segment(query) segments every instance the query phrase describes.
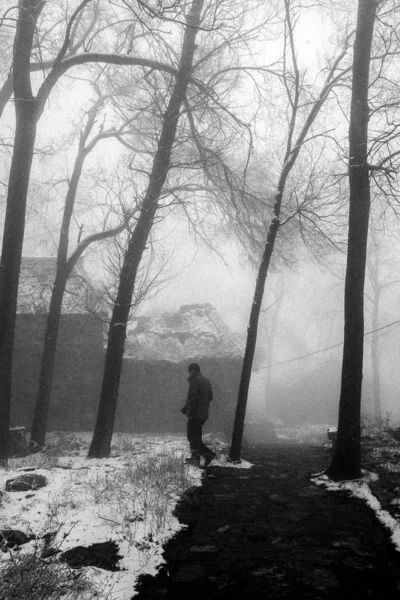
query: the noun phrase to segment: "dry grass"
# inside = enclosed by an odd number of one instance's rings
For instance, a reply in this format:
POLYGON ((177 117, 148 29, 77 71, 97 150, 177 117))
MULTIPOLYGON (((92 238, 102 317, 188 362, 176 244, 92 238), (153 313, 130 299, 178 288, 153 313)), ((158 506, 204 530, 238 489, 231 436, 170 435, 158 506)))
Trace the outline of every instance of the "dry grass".
MULTIPOLYGON (((57 554, 43 553, 49 549, 57 550, 68 535, 69 519, 72 511, 79 514, 90 506, 99 523, 108 521, 113 523, 113 531, 132 548, 140 566, 146 565, 159 550, 161 541, 156 536, 170 526, 173 518, 172 508, 179 497, 195 483, 188 468, 184 462, 184 453, 175 439, 167 440, 124 435, 115 436, 112 454, 119 457, 116 462, 108 465, 106 460, 98 464, 84 461, 90 443, 87 434, 56 434, 50 435, 46 449, 39 453, 11 460, 8 468, 19 469, 29 467, 52 469, 68 464, 66 484, 49 498, 45 521, 42 525, 42 531, 36 533, 36 542, 0 555, 0 600, 76 600, 91 599, 99 596, 98 583, 86 569, 72 569, 57 559, 57 554), (44 542, 46 536, 55 533, 50 545, 44 542)), ((18 528, 30 528, 22 513, 18 528)))
POLYGON ((82 599, 82 595, 92 586, 83 571, 70 569, 66 564, 59 562, 56 557, 44 558, 41 552, 36 551, 29 554, 23 554, 16 552, 10 552, 11 560, 0 562, 1 572, 0 595, 1 600, 77 600, 82 599))

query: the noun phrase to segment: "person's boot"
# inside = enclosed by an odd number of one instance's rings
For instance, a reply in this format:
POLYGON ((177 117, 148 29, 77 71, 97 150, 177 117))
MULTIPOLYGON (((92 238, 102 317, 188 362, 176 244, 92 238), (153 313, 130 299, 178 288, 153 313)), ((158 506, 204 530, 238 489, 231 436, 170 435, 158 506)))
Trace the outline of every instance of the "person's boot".
POLYGON ((207 467, 212 461, 216 456, 216 453, 212 451, 204 457, 205 459, 204 467, 207 467))

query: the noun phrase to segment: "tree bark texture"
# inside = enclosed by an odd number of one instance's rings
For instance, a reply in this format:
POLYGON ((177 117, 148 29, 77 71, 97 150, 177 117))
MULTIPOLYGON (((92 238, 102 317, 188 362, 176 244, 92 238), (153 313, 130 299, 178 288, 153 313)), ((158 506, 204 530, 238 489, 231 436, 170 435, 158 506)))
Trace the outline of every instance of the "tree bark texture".
POLYGON ((154 220, 158 206, 158 201, 168 173, 181 108, 185 98, 192 70, 196 36, 201 20, 201 16, 204 0, 194 0, 187 16, 179 67, 167 109, 164 115, 161 133, 140 215, 131 236, 121 271, 119 286, 110 325, 102 387, 97 418, 93 437, 89 451, 89 457, 103 458, 109 456, 116 412, 119 386, 122 368, 125 339, 136 275, 154 220))
POLYGON ((16 318, 18 287, 25 223, 26 203, 36 135, 36 127, 39 116, 38 104, 32 93, 30 77, 30 59, 36 23, 44 3, 40 0, 21 0, 19 4, 19 13, 14 43, 13 66, 13 79, 16 121, 15 138, 8 185, 7 202, 0 268, 0 461, 7 461, 8 433, 10 422, 10 417, 12 386, 12 358, 16 318))
POLYGON ((370 204, 370 189, 368 159, 368 120, 369 116, 368 95, 370 60, 377 4, 376 0, 360 0, 358 6, 357 26, 354 47, 353 72, 349 135, 349 176, 350 196, 347 264, 345 282, 344 313, 344 343, 337 441, 332 461, 326 473, 333 479, 349 479, 358 478, 361 473, 361 442, 360 421, 363 366, 364 322, 364 289, 370 204))

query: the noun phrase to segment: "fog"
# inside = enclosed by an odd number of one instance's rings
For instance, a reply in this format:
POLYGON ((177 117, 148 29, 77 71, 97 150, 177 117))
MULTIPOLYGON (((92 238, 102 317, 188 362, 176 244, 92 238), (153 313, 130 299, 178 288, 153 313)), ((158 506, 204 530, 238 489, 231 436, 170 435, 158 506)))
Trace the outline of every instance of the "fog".
MULTIPOLYGON (((290 267, 281 265, 268 273, 250 390, 247 419, 251 421, 263 417, 274 423, 317 423, 336 424, 339 400, 343 327, 343 285, 345 269, 345 255, 333 251, 318 259, 299 246, 292 251, 296 259, 290 267)), ((156 294, 138 307, 137 314, 150 314, 176 311, 181 305, 208 302, 214 306, 223 320, 244 345, 256 278, 256 270, 249 262, 246 249, 239 245, 232 232, 215 237, 211 233, 206 240, 179 215, 172 214, 157 229, 156 253, 167 263, 163 282, 156 294)), ((57 229, 63 192, 52 193, 71 170, 78 133, 82 124, 83 106, 92 98, 88 84, 63 83, 56 88, 40 124, 38 145, 42 150, 35 163, 31 185, 31 204, 27 222, 24 249, 24 256, 54 256, 58 234, 57 229), (45 186, 50 190, 47 200, 35 205, 35 194, 40 197, 45 186), (35 187, 37 181, 41 181, 37 191, 35 187)), ((390 415, 391 425, 400 421, 399 385, 398 302, 400 288, 394 272, 400 267, 400 246, 398 236, 390 239, 380 234, 376 240, 371 238, 370 256, 377 258, 377 243, 380 248, 378 271, 385 280, 379 299, 378 324, 372 322, 371 308, 377 300, 367 276, 365 319, 366 327, 362 410, 366 417, 373 416, 373 372, 371 364, 371 343, 378 338, 380 389, 383 415, 390 415), (368 335, 373 328, 381 330, 368 335)), ((301 66, 307 66, 309 72, 316 68, 315 57, 322 51, 321 16, 314 15, 298 35, 301 66)), ((92 277, 101 277, 106 253, 97 248, 88 252, 85 258, 85 268, 92 277)), ((117 163, 119 157, 113 142, 109 142, 107 148, 96 151, 87 163, 92 169, 107 155, 107 166, 117 163)), ((10 104, 5 114, 5 123, 12 122, 13 108, 10 104)), ((5 157, 2 179, 6 179, 9 157, 5 157)), ((77 236, 77 222, 72 237, 77 236)))
MULTIPOLYGON (((246 417, 248 421, 265 418, 275 424, 284 423, 296 425, 319 423, 336 426, 339 403, 343 332, 343 306, 345 263, 345 255, 337 252, 327 255, 322 262, 300 247, 297 260, 292 267, 272 269, 267 279, 260 322, 246 417)), ((174 312, 182 305, 209 302, 215 307, 223 320, 244 345, 257 272, 247 259, 245 249, 232 240, 215 239, 211 249, 181 220, 175 218, 167 229, 162 246, 169 252, 173 252, 171 279, 165 283, 153 299, 139 307, 138 314, 174 312)), ((379 360, 382 412, 383 419, 389 418, 391 425, 400 422, 400 405, 398 397, 400 352, 398 343, 399 323, 386 327, 399 318, 397 308, 400 289, 395 270, 397 249, 400 263, 400 250, 398 242, 390 237, 382 236, 381 252, 385 253, 390 268, 385 276, 388 284, 382 293, 378 328, 384 328, 372 335, 370 295, 371 291, 368 276, 366 284, 364 368, 362 412, 366 420, 373 419, 373 377, 371 365, 371 343, 376 336, 379 341, 379 360)), ((384 261, 381 255, 381 274, 384 261)))
MULTIPOLYGON (((246 420, 266 419, 272 423, 297 425, 317 423, 336 426, 339 401, 343 334, 343 309, 345 254, 334 252, 319 260, 299 246, 295 265, 271 270, 267 279, 257 341, 257 346, 251 381, 246 420)), ((144 301, 137 309, 137 314, 151 314, 177 311, 181 305, 208 302, 216 308, 221 318, 244 346, 257 271, 249 262, 245 249, 227 235, 205 242, 183 218, 172 216, 158 230, 158 247, 167 263, 164 281, 153 298, 144 301)), ((380 387, 383 420, 388 419, 392 425, 400 423, 400 406, 398 390, 400 385, 399 323, 386 327, 397 320, 400 289, 396 274, 400 261, 400 249, 397 238, 380 234, 380 275, 385 281, 379 302, 378 332, 371 334, 371 287, 368 275, 366 281, 364 369, 362 411, 365 419, 372 419, 374 414, 373 374, 371 364, 371 343, 378 338, 380 387)), ((26 237, 24 255, 39 256, 49 251, 43 237, 35 235, 26 237)), ((98 251, 87 253, 85 267, 94 278, 100 272, 104 256, 98 251)), ((370 243, 370 256, 376 256, 375 244, 370 243)), ((31 221, 27 232, 37 230, 31 221)))

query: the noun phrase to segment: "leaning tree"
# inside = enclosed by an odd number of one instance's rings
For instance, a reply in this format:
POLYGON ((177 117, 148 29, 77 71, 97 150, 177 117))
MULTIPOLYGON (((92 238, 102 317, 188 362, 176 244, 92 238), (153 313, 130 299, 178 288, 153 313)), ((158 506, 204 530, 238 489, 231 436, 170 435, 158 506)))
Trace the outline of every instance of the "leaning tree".
MULTIPOLYGON (((232 462, 240 461, 242 440, 251 375, 257 339, 258 325, 266 281, 271 261, 277 242, 285 228, 297 217, 302 228, 312 214, 311 221, 316 220, 314 234, 321 228, 316 219, 318 211, 308 197, 306 184, 303 199, 293 187, 290 179, 309 145, 315 140, 329 133, 325 128, 324 120, 319 125, 317 120, 324 106, 334 95, 336 87, 342 84, 349 72, 347 57, 352 33, 345 34, 340 48, 328 62, 328 68, 322 70, 317 81, 323 81, 312 89, 299 65, 295 31, 301 9, 290 0, 284 0, 284 12, 283 47, 281 63, 276 64, 271 71, 271 76, 282 85, 286 100, 288 119, 284 140, 284 148, 272 203, 272 213, 264 235, 265 243, 259 265, 247 332, 245 351, 242 367, 229 457, 232 462), (283 212, 284 204, 289 205, 289 211, 283 212)), ((310 177, 316 165, 309 167, 310 177)))
MULTIPOLYGON (((271 15, 271 11, 266 11, 266 20, 256 26, 251 18, 253 8, 263 4, 256 0, 243 7, 232 0, 224 0, 220 2, 203 2, 204 11, 198 14, 200 3, 193 2, 187 16, 181 43, 179 34, 173 35, 175 46, 164 36, 165 16, 153 12, 155 23, 151 26, 158 31, 159 53, 179 63, 177 76, 170 77, 161 71, 149 73, 134 88, 134 93, 129 94, 129 82, 127 82, 128 96, 118 98, 118 110, 134 109, 139 100, 143 102, 142 117, 136 121, 137 135, 125 145, 131 150, 130 165, 133 172, 137 173, 138 189, 142 196, 140 215, 127 246, 109 332, 105 369, 96 426, 89 454, 94 457, 108 457, 115 418, 129 308, 136 284, 137 270, 155 222, 169 211, 180 209, 195 227, 198 234, 208 236, 202 226, 203 214, 226 217, 246 213, 240 201, 251 196, 243 173, 238 174, 229 162, 230 154, 243 152, 244 142, 249 146, 251 137, 247 125, 236 115, 238 74, 247 71, 238 57, 238 49, 245 48, 249 40, 260 34, 271 15), (225 184, 225 196, 220 193, 223 178, 225 184), (226 19, 229 14, 232 18, 231 26, 227 26, 226 19), (193 25, 194 14, 199 21, 193 25)), ((184 22, 182 15, 170 13, 167 21, 180 28, 184 22)), ((177 2, 175 11, 187 5, 177 2)))
POLYGON ((170 166, 172 149, 174 145, 177 127, 193 67, 193 60, 196 49, 196 36, 201 23, 204 0, 194 0, 185 18, 186 22, 183 35, 180 59, 175 79, 164 114, 156 152, 153 161, 146 191, 141 206, 140 213, 130 239, 121 271, 119 285, 109 329, 105 366, 98 413, 93 437, 88 456, 100 458, 109 456, 116 411, 126 332, 136 276, 157 212, 160 197, 170 166))

